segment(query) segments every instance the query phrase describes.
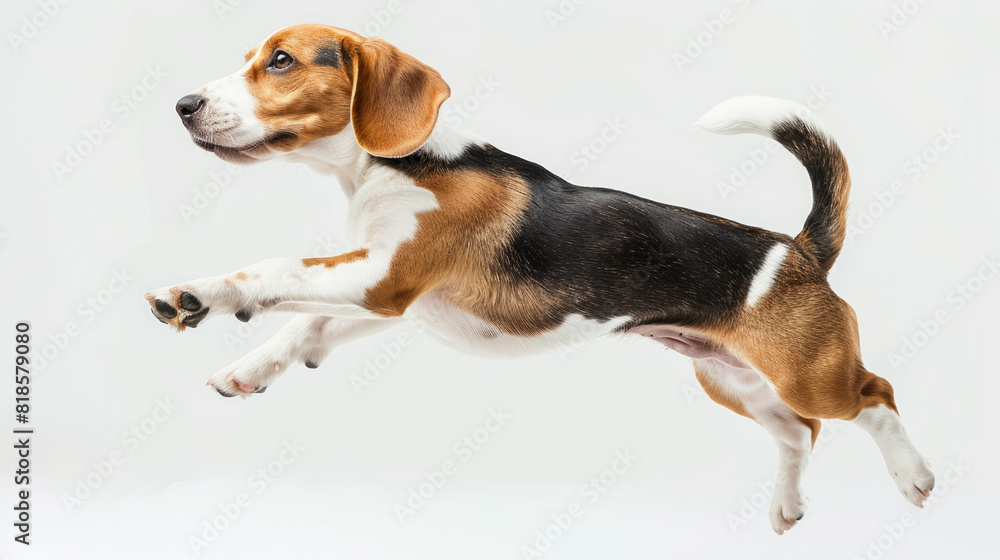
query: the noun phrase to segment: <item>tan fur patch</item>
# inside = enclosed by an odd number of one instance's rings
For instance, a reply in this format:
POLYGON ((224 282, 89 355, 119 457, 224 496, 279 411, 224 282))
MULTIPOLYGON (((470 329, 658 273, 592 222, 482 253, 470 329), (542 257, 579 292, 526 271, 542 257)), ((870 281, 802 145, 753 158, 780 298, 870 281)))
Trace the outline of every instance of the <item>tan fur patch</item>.
POLYGON ((284 151, 290 151, 316 139, 337 134, 351 122, 361 148, 376 155, 395 157, 411 153, 427 140, 436 122, 440 105, 450 94, 449 87, 435 70, 378 38, 368 39, 346 30, 320 25, 295 25, 281 30, 247 53, 246 60, 251 61, 259 49, 261 55, 246 72, 248 86, 257 103, 256 116, 270 132, 288 131, 298 136, 272 143, 272 147, 284 151), (296 61, 286 72, 267 71, 273 52, 280 48, 296 61), (323 49, 344 50, 348 57, 337 67, 313 62, 323 49))
POLYGON ((365 248, 357 250, 332 257, 318 258, 307 258, 302 260, 304 266, 308 267, 321 265, 327 268, 333 268, 341 264, 346 264, 367 258, 369 251, 365 248))
MULTIPOLYGON (((694 366, 696 377, 699 383, 711 400, 725 407, 738 414, 756 421, 756 419, 748 412, 740 399, 717 388, 711 380, 703 371, 699 369, 697 361, 695 361, 694 366)), ((811 435, 811 445, 814 446, 819 434, 821 430, 821 421, 814 418, 805 418, 796 414, 796 419, 810 429, 811 435)))
POLYGON ((418 231, 412 240, 400 246, 393 257, 388 275, 366 293, 366 307, 385 316, 400 316, 415 299, 433 289, 443 289, 449 300, 463 310, 493 323, 506 332, 526 335, 535 334, 553 326, 540 323, 545 320, 548 301, 541 291, 525 284, 512 284, 499 270, 498 254, 516 230, 518 217, 529 200, 528 187, 519 176, 496 177, 473 171, 432 173, 415 180, 416 184, 433 192, 438 200, 439 209, 418 215, 418 231))
POLYGON ((694 361, 694 367, 696 378, 711 400, 725 407, 738 414, 751 419, 755 419, 745 408, 742 401, 730 394, 717 388, 708 375, 699 368, 697 361, 694 361))
POLYGON ((247 280, 247 274, 244 272, 238 272, 229 277, 225 278, 223 281, 224 284, 228 286, 235 286, 235 282, 243 282, 247 280))
POLYGON ((246 78, 251 92, 257 101, 256 116, 270 132, 289 131, 299 135, 295 139, 284 141, 273 147, 285 151, 290 151, 313 140, 338 133, 350 122, 351 76, 343 63, 339 68, 312 63, 316 55, 322 48, 338 48, 341 42, 356 43, 364 38, 348 31, 321 25, 295 25, 280 31, 246 54, 249 62, 259 49, 262 54, 247 71, 246 78), (273 51, 279 47, 295 59, 295 65, 285 72, 278 73, 266 71, 273 51))
POLYGON ((760 372, 772 383, 781 399, 804 418, 835 418, 851 420, 864 408, 881 404, 895 410, 891 385, 885 380, 865 370, 861 360, 859 336, 856 317, 849 305, 832 292, 815 260, 803 254, 795 246, 791 247, 767 297, 753 308, 744 308, 734 322, 705 330, 708 336, 724 346, 760 372))
POLYGON ((366 152, 385 157, 398 157, 407 155, 418 149, 429 137, 437 120, 439 107, 450 95, 450 88, 438 72, 380 39, 371 38, 353 48, 352 52, 356 59, 353 68, 353 90, 351 102, 351 120, 358 143, 366 152))

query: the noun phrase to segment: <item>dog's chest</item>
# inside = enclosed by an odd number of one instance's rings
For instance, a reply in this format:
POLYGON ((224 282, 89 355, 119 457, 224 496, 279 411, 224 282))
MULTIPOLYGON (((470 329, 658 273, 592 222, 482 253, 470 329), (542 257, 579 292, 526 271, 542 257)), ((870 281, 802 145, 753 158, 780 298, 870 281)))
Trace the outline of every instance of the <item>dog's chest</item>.
POLYGON ((560 348, 576 348, 587 340, 611 333, 619 326, 628 321, 628 317, 615 318, 607 321, 592 320, 576 314, 569 315, 558 327, 528 336, 507 333, 495 325, 460 308, 449 300, 445 292, 438 290, 422 295, 408 308, 404 316, 428 334, 443 343, 460 350, 476 354, 506 357, 560 348))

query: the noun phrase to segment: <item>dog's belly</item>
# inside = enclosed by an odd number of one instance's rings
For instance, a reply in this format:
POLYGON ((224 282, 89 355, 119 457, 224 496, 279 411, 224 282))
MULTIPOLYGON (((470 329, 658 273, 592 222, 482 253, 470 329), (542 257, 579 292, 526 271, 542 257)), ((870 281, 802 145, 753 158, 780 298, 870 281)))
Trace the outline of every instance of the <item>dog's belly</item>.
POLYGON ((456 349, 475 354, 499 357, 513 357, 523 354, 562 348, 575 348, 587 340, 608 334, 627 322, 631 317, 625 316, 612 318, 606 321, 591 320, 577 314, 568 315, 560 327, 529 336, 516 335, 505 332, 491 323, 461 309, 453 304, 440 292, 432 292, 422 296, 409 307, 404 316, 437 340, 456 349))

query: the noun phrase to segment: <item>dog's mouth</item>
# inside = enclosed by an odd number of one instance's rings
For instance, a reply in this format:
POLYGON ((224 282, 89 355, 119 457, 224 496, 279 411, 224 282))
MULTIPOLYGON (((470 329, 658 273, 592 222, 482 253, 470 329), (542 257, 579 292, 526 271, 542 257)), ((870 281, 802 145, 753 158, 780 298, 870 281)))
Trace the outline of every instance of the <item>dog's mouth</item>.
POLYGON ((257 160, 256 156, 263 156, 268 154, 272 148, 290 147, 298 139, 298 134, 291 131, 278 131, 249 144, 239 147, 227 146, 215 143, 192 134, 192 139, 195 144, 205 150, 214 153, 222 159, 239 163, 249 163, 257 160))

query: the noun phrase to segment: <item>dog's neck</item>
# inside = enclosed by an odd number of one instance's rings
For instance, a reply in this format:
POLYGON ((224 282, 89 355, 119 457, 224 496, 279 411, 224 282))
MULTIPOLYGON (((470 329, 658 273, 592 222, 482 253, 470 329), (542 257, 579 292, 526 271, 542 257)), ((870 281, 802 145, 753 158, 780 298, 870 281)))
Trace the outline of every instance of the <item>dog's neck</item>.
MULTIPOLYGON (((363 150, 356 140, 352 126, 348 124, 342 131, 334 135, 317 139, 301 147, 287 157, 289 161, 303 163, 320 174, 336 175, 349 201, 364 184, 365 171, 374 157, 363 150)), ((444 123, 439 119, 429 138, 415 153, 421 152, 436 159, 451 160, 460 156, 468 145, 481 144, 481 140, 444 123)))
POLYGON ((318 173, 326 175, 333 175, 337 177, 348 199, 352 198, 360 185, 362 172, 366 165, 369 157, 360 146, 355 138, 353 128, 349 123, 342 131, 336 134, 316 139, 290 153, 287 157, 288 161, 305 164, 318 173))

